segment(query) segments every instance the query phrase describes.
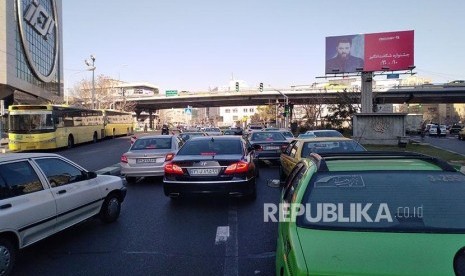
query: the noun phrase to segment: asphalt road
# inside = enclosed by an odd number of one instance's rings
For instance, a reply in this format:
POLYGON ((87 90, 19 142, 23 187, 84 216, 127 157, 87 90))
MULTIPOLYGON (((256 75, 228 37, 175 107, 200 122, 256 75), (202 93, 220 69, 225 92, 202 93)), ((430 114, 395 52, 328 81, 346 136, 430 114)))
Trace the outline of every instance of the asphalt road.
POLYGON ((424 142, 434 146, 461 154, 465 155, 465 141, 459 140, 457 135, 449 135, 449 133, 446 137, 442 137, 440 138, 432 136, 433 137, 427 136, 425 136, 423 140, 418 136, 412 136, 415 140, 424 142))
MULTIPOLYGON (((265 165, 260 168, 260 178, 257 184, 257 199, 253 201, 236 198, 212 197, 185 199, 174 202, 163 195, 162 178, 143 179, 133 185, 129 185, 126 199, 123 204, 121 216, 117 222, 110 224, 105 224, 96 219, 89 220, 30 246, 21 252, 14 272, 18 275, 274 275, 274 269, 277 232, 277 223, 264 222, 264 203, 277 203, 279 199, 280 189, 267 186, 267 179, 278 179, 278 167, 265 165)), ((91 170, 96 170, 119 162, 119 157, 129 146, 129 136, 55 152, 65 156, 91 170)))

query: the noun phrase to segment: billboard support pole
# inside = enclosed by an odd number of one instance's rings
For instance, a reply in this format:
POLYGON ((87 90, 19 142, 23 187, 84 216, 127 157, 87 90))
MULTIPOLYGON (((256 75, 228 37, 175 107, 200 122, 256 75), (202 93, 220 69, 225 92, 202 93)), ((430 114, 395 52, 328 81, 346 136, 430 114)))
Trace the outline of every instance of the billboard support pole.
POLYGON ((372 88, 373 72, 362 72, 361 77, 362 77, 361 84, 361 113, 373 113, 373 97, 372 88))

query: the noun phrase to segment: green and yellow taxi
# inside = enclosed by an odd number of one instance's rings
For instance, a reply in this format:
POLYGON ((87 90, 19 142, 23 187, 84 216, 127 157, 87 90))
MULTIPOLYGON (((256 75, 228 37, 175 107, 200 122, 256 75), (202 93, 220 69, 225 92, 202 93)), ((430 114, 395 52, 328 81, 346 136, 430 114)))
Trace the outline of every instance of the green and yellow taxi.
POLYGON ((281 182, 283 183, 294 167, 302 158, 307 157, 312 153, 341 152, 366 151, 364 147, 354 140, 343 137, 315 137, 313 138, 300 138, 293 140, 281 154, 280 157, 280 164, 281 164, 279 172, 281 182))
POLYGON ((439 159, 415 153, 377 152, 366 151, 342 154, 313 154, 308 158, 302 159, 295 167, 286 181, 282 193, 279 211, 264 213, 269 216, 279 217, 279 224, 276 257, 276 275, 465 275, 465 175, 439 159))

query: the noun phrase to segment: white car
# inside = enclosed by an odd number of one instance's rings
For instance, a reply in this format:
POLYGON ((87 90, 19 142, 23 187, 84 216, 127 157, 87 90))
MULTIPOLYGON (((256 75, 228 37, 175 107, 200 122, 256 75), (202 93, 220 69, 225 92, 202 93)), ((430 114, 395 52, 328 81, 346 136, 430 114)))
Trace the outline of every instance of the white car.
MULTIPOLYGON (((429 136, 436 136, 438 135, 437 130, 437 124, 427 124, 426 127, 426 132, 427 132, 429 136)), ((440 136, 446 136, 447 129, 445 125, 440 125, 440 129, 441 131, 440 136)))
POLYGON ((0 156, 0 275, 8 275, 12 270, 19 249, 23 248, 91 217, 98 216, 106 223, 113 222, 119 217, 121 206, 126 194, 126 190, 120 177, 105 175, 98 175, 85 169, 69 160, 57 154, 35 153, 13 153, 0 156))

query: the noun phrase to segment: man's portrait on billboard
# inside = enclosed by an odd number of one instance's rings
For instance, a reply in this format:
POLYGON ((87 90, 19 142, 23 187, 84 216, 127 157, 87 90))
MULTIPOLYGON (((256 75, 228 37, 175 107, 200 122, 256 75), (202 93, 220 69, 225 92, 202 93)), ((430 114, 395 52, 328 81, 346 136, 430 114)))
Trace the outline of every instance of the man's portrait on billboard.
POLYGON ((357 72, 363 70, 364 66, 364 40, 363 35, 353 35, 349 36, 326 37, 326 69, 325 71, 327 74, 332 73, 350 73, 357 72))

